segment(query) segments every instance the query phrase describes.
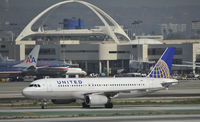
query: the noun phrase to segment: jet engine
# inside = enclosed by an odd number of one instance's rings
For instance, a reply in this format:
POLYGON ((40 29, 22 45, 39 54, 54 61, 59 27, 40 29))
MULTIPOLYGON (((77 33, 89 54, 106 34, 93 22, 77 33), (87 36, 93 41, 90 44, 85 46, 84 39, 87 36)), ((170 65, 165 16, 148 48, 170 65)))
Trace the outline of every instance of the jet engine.
POLYGON ((52 103, 57 104, 67 104, 71 103, 76 102, 76 99, 52 99, 52 101, 51 99, 52 103))
POLYGON ((108 99, 109 100, 106 96, 100 95, 89 95, 85 97, 85 103, 88 105, 102 105, 108 103, 108 99))

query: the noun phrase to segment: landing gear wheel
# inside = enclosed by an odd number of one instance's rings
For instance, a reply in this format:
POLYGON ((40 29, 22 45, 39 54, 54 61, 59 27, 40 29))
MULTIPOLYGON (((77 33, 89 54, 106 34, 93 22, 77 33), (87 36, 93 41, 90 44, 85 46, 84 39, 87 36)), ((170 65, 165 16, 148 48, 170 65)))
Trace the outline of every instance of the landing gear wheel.
POLYGON ((87 105, 84 101, 82 104, 82 108, 89 108, 90 106, 91 105, 87 105))
POLYGON ((105 103, 105 108, 113 108, 113 104, 111 103, 107 103, 106 105, 105 103))
POLYGON ((47 108, 47 102, 44 100, 42 100, 41 103, 41 109, 43 109, 47 108))
POLYGON ((41 109, 44 109, 46 107, 43 105, 41 105, 41 109))

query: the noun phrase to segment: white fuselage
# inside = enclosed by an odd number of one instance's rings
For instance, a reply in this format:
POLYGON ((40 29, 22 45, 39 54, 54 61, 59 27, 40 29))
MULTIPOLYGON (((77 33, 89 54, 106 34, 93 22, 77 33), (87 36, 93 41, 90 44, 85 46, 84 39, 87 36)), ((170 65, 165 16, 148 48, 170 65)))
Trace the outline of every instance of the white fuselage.
POLYGON ((178 82, 177 81, 177 80, 172 79, 154 78, 132 78, 129 77, 125 78, 66 78, 59 78, 43 79, 37 80, 31 83, 30 86, 25 88, 22 92, 23 95, 30 98, 41 99, 69 99, 73 98, 78 99, 84 99, 84 96, 89 94, 93 94, 116 93, 111 97, 132 97, 139 94, 144 94, 146 93, 164 88, 162 84, 165 83, 169 83, 169 84, 178 82))

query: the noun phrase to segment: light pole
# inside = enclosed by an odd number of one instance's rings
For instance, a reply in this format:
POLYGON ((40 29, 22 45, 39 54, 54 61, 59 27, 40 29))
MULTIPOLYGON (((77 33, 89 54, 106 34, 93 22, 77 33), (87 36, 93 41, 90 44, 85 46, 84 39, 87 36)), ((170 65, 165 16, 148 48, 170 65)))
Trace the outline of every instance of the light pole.
MULTIPOLYGON (((136 20, 132 22, 132 25, 135 25, 135 32, 134 36, 135 34, 135 38, 136 40, 137 30, 137 25, 141 24, 142 23, 144 22, 141 20, 136 20)), ((139 52, 140 52, 139 48, 140 44, 139 46, 139 40, 137 40, 138 42, 138 51, 137 50, 138 54, 138 61, 140 61, 140 56, 139 58, 140 53, 139 52)))
MULTIPOLYGON (((10 31, 6 31, 11 34, 11 41, 15 41, 14 40, 15 33, 12 31, 14 30, 10 31)), ((12 23, 8 22, 4 24, 12 26, 17 26, 19 24, 15 23, 12 23)))
MULTIPOLYGON (((137 54, 139 66, 139 70, 141 70, 141 56, 140 49, 139 40, 137 39, 138 42, 137 47, 137 54)), ((136 40, 137 30, 137 25, 141 24, 142 23, 144 22, 141 20, 136 20, 132 22, 132 25, 135 25, 135 34, 132 34, 135 36, 135 40, 136 40)))
POLYGON ((144 22, 141 20, 136 20, 132 22, 133 27, 135 24, 135 37, 137 34, 137 25, 141 24, 142 23, 144 22))
POLYGON ((6 31, 11 34, 11 40, 13 43, 14 37, 14 32, 12 31, 6 31))
MULTIPOLYGON (((11 41, 15 40, 14 39, 14 33, 12 31, 0 30, 2 32, 5 34, 10 34, 11 37, 11 41)), ((9 41, 10 37, 7 38, 9 41)))

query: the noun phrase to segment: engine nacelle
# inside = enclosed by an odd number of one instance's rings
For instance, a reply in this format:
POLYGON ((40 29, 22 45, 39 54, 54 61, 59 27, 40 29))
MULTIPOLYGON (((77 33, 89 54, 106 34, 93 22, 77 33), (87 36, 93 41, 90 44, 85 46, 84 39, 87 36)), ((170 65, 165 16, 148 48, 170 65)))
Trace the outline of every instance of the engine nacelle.
POLYGON ((76 99, 52 99, 52 101, 51 99, 52 103, 57 104, 67 104, 71 103, 76 102, 76 99))
POLYGON ((100 95, 89 95, 85 97, 85 103, 88 105, 102 105, 108 103, 108 98, 106 96, 100 95))

